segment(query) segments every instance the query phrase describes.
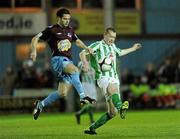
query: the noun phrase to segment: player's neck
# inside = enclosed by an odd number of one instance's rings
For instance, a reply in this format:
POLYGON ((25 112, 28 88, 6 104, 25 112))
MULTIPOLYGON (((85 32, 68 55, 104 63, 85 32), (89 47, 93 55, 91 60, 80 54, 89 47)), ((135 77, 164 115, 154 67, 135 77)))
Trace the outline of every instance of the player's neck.
POLYGON ((57 23, 61 28, 65 28, 65 26, 61 25, 63 24, 57 23))
POLYGON ((103 39, 104 43, 109 46, 111 46, 111 45, 107 43, 105 39, 103 39))

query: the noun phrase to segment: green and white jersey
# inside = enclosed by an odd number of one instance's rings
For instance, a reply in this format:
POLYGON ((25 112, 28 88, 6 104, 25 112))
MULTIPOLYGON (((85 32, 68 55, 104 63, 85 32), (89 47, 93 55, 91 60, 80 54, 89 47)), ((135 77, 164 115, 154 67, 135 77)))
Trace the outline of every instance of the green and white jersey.
POLYGON ((116 68, 116 55, 120 56, 121 54, 121 50, 118 48, 117 48, 115 44, 109 45, 108 45, 103 41, 105 40, 100 40, 102 41, 98 41, 90 45, 91 46, 88 46, 94 50, 94 54, 92 54, 90 58, 91 66, 94 68, 95 72, 95 79, 99 79, 101 76, 112 77, 118 79, 118 76, 116 68), (101 64, 105 57, 111 57, 113 59, 112 62, 112 68, 108 71, 102 71, 100 65, 101 64))
POLYGON ((90 66, 90 69, 86 72, 82 70, 82 62, 80 62, 79 61, 78 66, 80 70, 81 75, 80 73, 81 81, 82 82, 83 82, 91 84, 95 84, 95 73, 94 69, 90 66))
POLYGON ((90 66, 90 69, 87 71, 83 71, 82 64, 82 62, 79 62, 78 66, 81 71, 80 72, 81 74, 80 75, 81 81, 84 91, 85 94, 94 99, 97 100, 97 93, 95 81, 95 73, 94 69, 90 66))

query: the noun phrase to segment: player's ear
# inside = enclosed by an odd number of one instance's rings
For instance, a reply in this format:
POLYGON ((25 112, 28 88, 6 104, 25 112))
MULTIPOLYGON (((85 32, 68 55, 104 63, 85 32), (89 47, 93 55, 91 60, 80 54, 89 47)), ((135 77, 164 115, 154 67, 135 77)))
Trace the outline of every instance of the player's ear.
POLYGON ((104 32, 103 37, 107 36, 106 35, 106 32, 104 32))
POLYGON ((59 21, 60 23, 61 19, 60 17, 56 17, 58 23, 59 21))

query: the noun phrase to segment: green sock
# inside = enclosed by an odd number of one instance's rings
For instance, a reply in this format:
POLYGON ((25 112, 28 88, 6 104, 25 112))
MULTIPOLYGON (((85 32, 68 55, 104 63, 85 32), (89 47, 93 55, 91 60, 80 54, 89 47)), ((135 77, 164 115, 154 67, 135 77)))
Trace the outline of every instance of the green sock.
POLYGON ((89 108, 87 111, 89 115, 90 121, 92 124, 94 122, 93 113, 93 106, 91 104, 89 108))
POLYGON ((77 112, 80 116, 81 115, 85 113, 89 110, 90 106, 89 104, 86 104, 77 112))
POLYGON ((102 115, 95 123, 90 126, 90 129, 93 130, 97 129, 98 128, 104 124, 111 119, 111 118, 108 113, 106 113, 102 115))
POLYGON ((111 95, 111 98, 112 102, 118 111, 119 111, 122 105, 122 103, 120 97, 118 93, 115 93, 111 95))

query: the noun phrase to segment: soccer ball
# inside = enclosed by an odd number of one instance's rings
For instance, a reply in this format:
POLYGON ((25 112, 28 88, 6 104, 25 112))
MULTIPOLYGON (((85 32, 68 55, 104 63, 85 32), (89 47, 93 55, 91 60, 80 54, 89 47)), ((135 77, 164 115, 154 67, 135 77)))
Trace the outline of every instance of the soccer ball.
POLYGON ((105 57, 102 63, 100 64, 102 72, 103 71, 107 71, 111 70, 112 66, 112 60, 110 59, 111 58, 105 57))

